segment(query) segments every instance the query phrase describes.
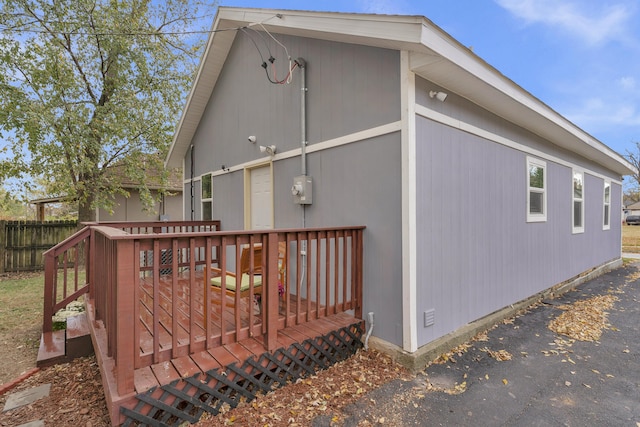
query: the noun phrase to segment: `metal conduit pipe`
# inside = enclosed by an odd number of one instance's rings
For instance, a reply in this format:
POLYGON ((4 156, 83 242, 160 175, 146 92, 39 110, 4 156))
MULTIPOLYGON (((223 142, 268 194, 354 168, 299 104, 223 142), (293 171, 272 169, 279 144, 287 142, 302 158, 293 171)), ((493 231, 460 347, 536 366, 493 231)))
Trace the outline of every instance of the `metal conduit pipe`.
MULTIPOLYGON (((306 163, 306 148, 307 144, 306 123, 306 95, 307 91, 306 80, 306 61, 302 58, 297 58, 296 63, 300 69, 301 77, 301 135, 301 175, 306 175, 307 166, 306 163)), ((305 274, 307 249, 306 244, 302 244, 300 250, 302 267, 300 285, 301 289, 305 278, 305 274)), ((306 205, 302 205, 302 229, 306 227, 306 205)))

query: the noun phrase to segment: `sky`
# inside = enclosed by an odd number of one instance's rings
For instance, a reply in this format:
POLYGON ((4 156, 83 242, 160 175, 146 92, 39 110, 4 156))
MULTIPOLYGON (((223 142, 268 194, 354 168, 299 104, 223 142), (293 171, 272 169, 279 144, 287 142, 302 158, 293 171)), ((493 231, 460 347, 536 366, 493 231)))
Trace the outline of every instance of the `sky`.
POLYGON ((640 142, 640 2, 636 0, 356 0, 337 1, 275 0, 220 0, 219 5, 228 6, 363 13, 414 15, 425 16, 464 45, 472 48, 475 53, 503 74, 591 135, 621 154, 635 149, 635 142, 640 142))

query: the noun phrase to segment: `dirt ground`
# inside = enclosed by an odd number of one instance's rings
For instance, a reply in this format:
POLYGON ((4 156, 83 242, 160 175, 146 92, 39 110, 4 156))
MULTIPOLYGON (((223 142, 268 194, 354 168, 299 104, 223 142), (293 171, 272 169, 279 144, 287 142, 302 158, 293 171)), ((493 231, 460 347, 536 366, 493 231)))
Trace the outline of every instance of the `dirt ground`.
MULTIPOLYGON (((225 408, 224 412, 215 417, 205 415, 197 425, 203 426, 251 425, 272 426, 309 426, 314 418, 328 413, 332 415, 332 424, 341 425, 341 410, 371 391, 390 381, 401 378, 409 378, 405 370, 377 351, 361 351, 353 357, 315 375, 262 396, 235 409, 225 408)), ((42 370, 24 381, 11 391, 0 397, 0 407, 4 407, 8 394, 51 383, 50 395, 30 405, 0 413, 0 427, 14 426, 42 419, 46 425, 64 426, 106 427, 110 424, 98 368, 95 357, 88 357, 42 370)))
POLYGON ((235 409, 225 408, 228 410, 216 416, 204 414, 197 426, 211 427, 235 425, 242 426, 310 426, 316 417, 328 417, 330 425, 341 426, 348 415, 343 410, 372 391, 393 380, 409 380, 413 377, 399 365, 395 363, 387 356, 372 350, 366 351, 360 350, 356 355, 310 377, 299 380, 295 383, 276 390, 251 402, 242 404, 235 409))
POLYGON ((33 421, 43 420, 46 426, 69 426, 102 427, 111 426, 104 397, 99 370, 94 357, 76 359, 73 363, 60 364, 40 371, 23 382, 11 391, 0 397, 0 407, 4 407, 9 394, 47 384, 51 384, 49 396, 33 403, 10 411, 0 413, 0 426, 15 426, 33 421))
MULTIPOLYGON (((45 425, 60 426, 110 426, 99 371, 94 358, 79 359, 73 363, 60 365, 41 370, 12 389, 0 396, 0 408, 4 408, 8 396, 13 393, 46 384, 51 384, 50 396, 30 405, 5 412, 0 412, 0 426, 15 426, 38 420, 45 420, 45 425)), ((0 327, 0 361, 0 386, 10 383, 36 367, 37 354, 42 330, 42 310, 40 302, 37 312, 28 311, 21 320, 11 322, 11 327, 0 327)), ((13 273, 0 275, 0 283, 6 279, 26 279, 42 276, 41 272, 34 273, 13 273)))

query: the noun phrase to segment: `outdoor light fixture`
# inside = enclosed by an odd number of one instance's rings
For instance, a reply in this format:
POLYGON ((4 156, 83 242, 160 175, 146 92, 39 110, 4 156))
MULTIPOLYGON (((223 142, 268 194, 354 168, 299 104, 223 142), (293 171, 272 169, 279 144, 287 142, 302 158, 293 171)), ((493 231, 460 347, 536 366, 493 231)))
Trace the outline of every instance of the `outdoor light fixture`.
POLYGON ((446 99, 448 95, 447 93, 443 92, 430 91, 429 94, 430 98, 435 98, 442 102, 444 102, 446 99))
POLYGON ((257 140, 256 136, 250 135, 252 136, 248 136, 248 141, 252 143, 255 143, 257 140))
POLYGON ((268 146, 260 146, 260 152, 265 153, 266 153, 270 156, 271 156, 275 155, 276 151, 276 146, 274 145, 270 145, 268 146))

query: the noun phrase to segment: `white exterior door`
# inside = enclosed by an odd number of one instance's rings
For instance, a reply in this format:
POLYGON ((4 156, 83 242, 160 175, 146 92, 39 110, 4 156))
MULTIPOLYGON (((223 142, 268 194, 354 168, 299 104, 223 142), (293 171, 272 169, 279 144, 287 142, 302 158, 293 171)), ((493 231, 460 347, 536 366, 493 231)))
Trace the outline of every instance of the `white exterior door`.
POLYGON ((263 229, 273 229, 273 196, 271 170, 271 165, 251 169, 249 174, 250 202, 250 220, 248 221, 250 228, 258 230, 263 229))

